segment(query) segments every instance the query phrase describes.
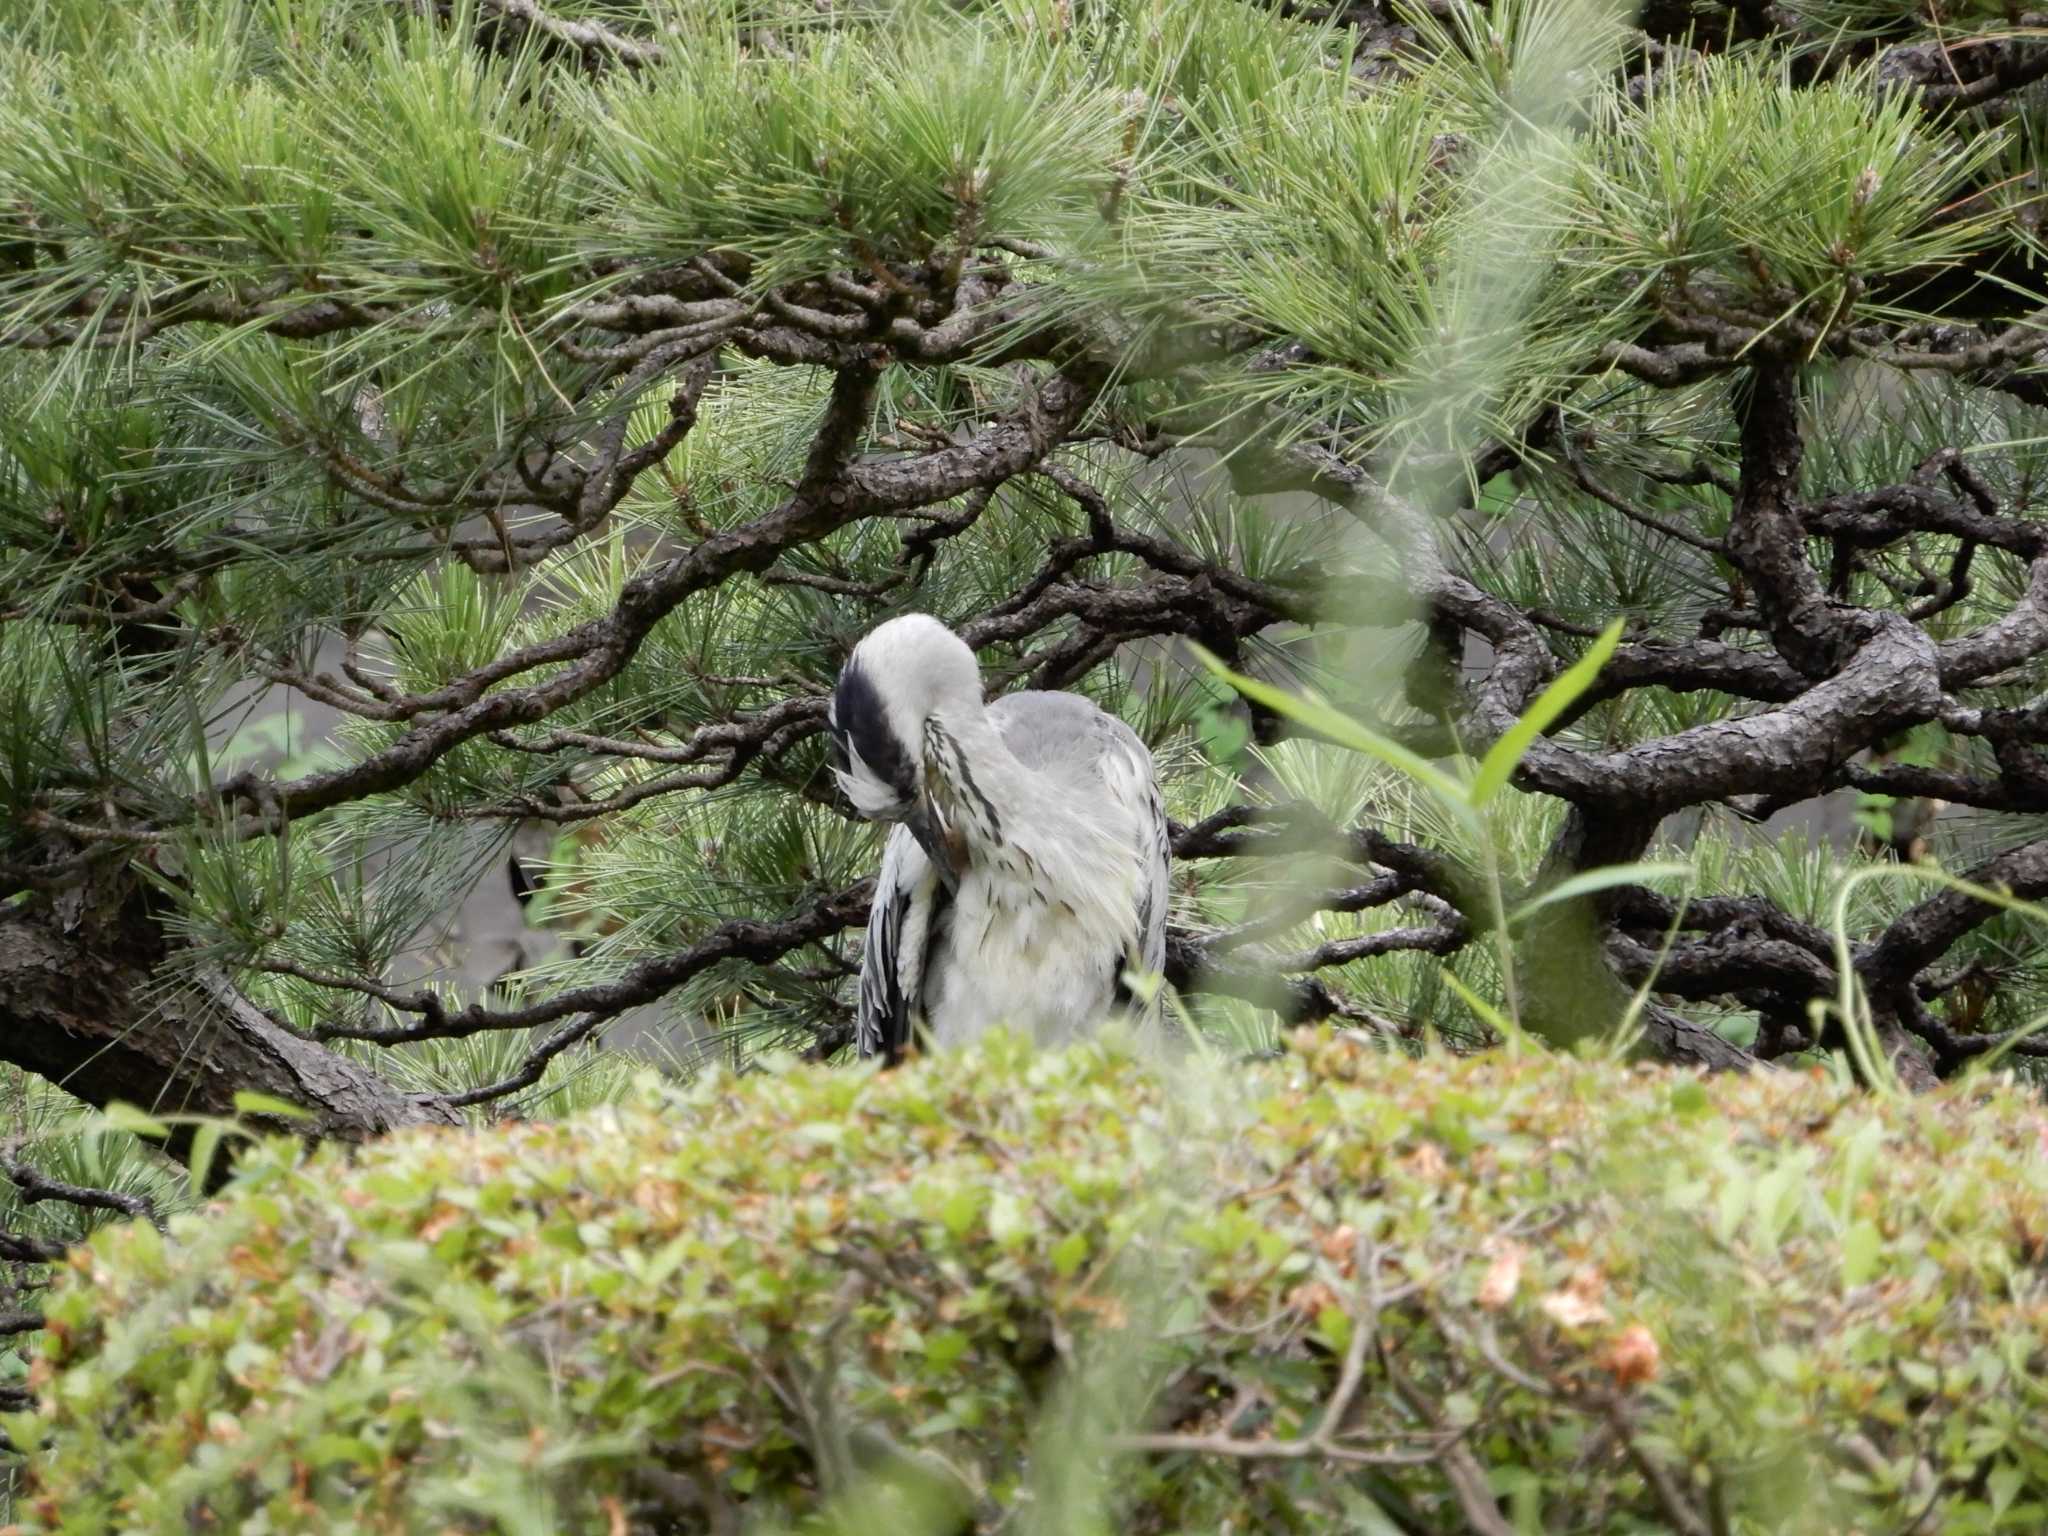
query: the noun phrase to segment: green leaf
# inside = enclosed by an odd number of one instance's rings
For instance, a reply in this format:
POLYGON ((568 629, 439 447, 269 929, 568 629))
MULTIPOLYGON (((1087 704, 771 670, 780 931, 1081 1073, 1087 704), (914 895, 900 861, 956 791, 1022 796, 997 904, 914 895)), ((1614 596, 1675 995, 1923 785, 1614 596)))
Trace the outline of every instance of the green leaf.
POLYGON ((664 1245, 647 1264, 643 1277, 644 1283, 651 1288, 659 1288, 673 1274, 689 1251, 691 1239, 687 1236, 679 1237, 664 1245))
POLYGON ((1052 1248, 1049 1257, 1055 1273, 1062 1279, 1071 1278, 1085 1260, 1089 1250, 1088 1238, 1084 1232, 1076 1231, 1070 1233, 1052 1248))
POLYGON ((1751 1204, 1754 1180, 1732 1171, 1728 1181, 1722 1188, 1715 1202, 1715 1234, 1718 1241, 1725 1243, 1732 1238, 1737 1226, 1751 1204))
POLYGON ((1753 1192, 1752 1220, 1757 1244, 1763 1250, 1775 1249, 1793 1216, 1802 1194, 1806 1170, 1800 1161, 1788 1160, 1765 1173, 1757 1182, 1753 1192))
POLYGON ((1858 795, 1853 815, 1858 825, 1879 840, 1890 841, 1894 835, 1894 817, 1892 808, 1897 804, 1895 797, 1881 794, 1863 793, 1858 795))
POLYGON ((1503 734, 1482 759, 1469 791, 1473 805, 1482 805, 1505 786, 1529 746, 1593 685, 1600 671, 1617 648, 1625 623, 1618 617, 1607 626, 1582 657, 1556 679, 1538 697, 1512 728, 1503 734))
POLYGON ((980 1192, 970 1187, 962 1187, 950 1192, 941 1203, 938 1211, 939 1219, 950 1235, 957 1238, 967 1231, 981 1211, 983 1198, 980 1192))
POLYGON ((1482 1021, 1504 1036, 1513 1036, 1519 1033, 1515 1025, 1493 1005, 1477 995, 1446 966, 1440 970, 1441 977, 1453 991, 1482 1021))
POLYGON ((1241 757, 1250 740, 1251 731, 1249 722, 1233 714, 1228 714, 1219 709, 1209 708, 1201 711, 1195 718, 1194 727, 1205 754, 1211 762, 1225 766, 1233 764, 1241 757))
POLYGON ((233 1104, 237 1114, 266 1116, 295 1121, 306 1121, 314 1118, 312 1112, 273 1096, 252 1090, 241 1090, 233 1095, 233 1104))
POLYGON ((1799 1381, 1804 1371, 1800 1353, 1787 1343, 1777 1342, 1766 1346, 1756 1353, 1756 1361, 1766 1373, 1779 1380, 1790 1383, 1799 1381))
POLYGON ((101 1113, 102 1119, 109 1128, 148 1138, 161 1140, 169 1136, 169 1128, 165 1123, 126 1103, 115 1101, 105 1106, 101 1113))
POLYGON ((1550 905, 1619 886, 1642 883, 1651 879, 1684 878, 1693 874, 1690 864, 1673 861, 1647 861, 1602 867, 1582 872, 1557 883, 1510 913, 1507 920, 1511 926, 1520 923, 1536 912, 1550 905))
POLYGON ((1474 503, 1474 510, 1488 517, 1496 517, 1512 511, 1521 496, 1512 474, 1502 473, 1484 483, 1474 503))
POLYGON ((188 1164, 190 1191, 196 1197, 203 1193, 222 1137, 223 1127, 217 1122, 209 1120, 200 1124, 193 1138, 188 1164))
POLYGON ((1325 1305, 1318 1310, 1316 1328, 1324 1344, 1332 1353, 1341 1354, 1348 1346, 1355 1326, 1354 1319, 1340 1307, 1325 1305))
POLYGON ((378 1453, 368 1441, 358 1436, 330 1433, 317 1435, 309 1442, 306 1453, 307 1462, 316 1467, 323 1467, 339 1463, 347 1463, 362 1467, 373 1467, 378 1461, 378 1453))
POLYGON ((1866 1283, 1874 1272, 1882 1247, 1881 1233, 1873 1221, 1864 1218, 1852 1226, 1842 1239, 1842 1269, 1844 1286, 1852 1288, 1866 1283))
POLYGON ((1861 1125, 1850 1138, 1842 1154, 1841 1169, 1832 1203, 1839 1219, 1847 1221, 1857 1207, 1857 1202, 1867 1180, 1869 1171, 1884 1143, 1884 1128, 1880 1122, 1870 1121, 1861 1125))
POLYGON ((1250 699, 1305 726, 1334 743, 1376 758, 1421 784, 1463 816, 1468 816, 1471 802, 1464 785, 1410 749, 1377 734, 1326 703, 1292 694, 1266 683, 1236 673, 1201 646, 1190 643, 1190 649, 1202 665, 1250 699))
POLYGON ((1698 1081, 1686 1081, 1674 1088, 1670 1096, 1670 1104, 1673 1111, 1681 1116, 1690 1117, 1703 1113, 1711 1107, 1711 1099, 1704 1086, 1698 1081))
POLYGON ((1012 1246, 1026 1235, 1030 1224, 1024 1205, 1017 1196, 1007 1191, 998 1191, 991 1199, 987 1213, 987 1222, 990 1234, 997 1244, 1004 1247, 1012 1246))
POLYGON ((2026 1483, 2026 1475, 2020 1467, 2008 1462, 2000 1464, 1991 1471, 1986 1479, 1986 1487, 1991 1499, 1994 1518, 2001 1517, 2012 1504, 2026 1483))

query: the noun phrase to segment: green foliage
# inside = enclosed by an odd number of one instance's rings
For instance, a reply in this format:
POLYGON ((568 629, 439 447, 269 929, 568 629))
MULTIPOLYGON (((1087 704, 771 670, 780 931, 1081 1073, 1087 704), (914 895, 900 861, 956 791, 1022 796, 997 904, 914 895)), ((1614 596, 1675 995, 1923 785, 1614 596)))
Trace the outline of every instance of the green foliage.
POLYGON ((1072 85, 1049 49, 1007 46, 987 29, 912 25, 826 35, 796 61, 748 55, 728 19, 713 7, 677 40, 681 63, 649 84, 633 78, 592 93, 582 105, 592 133, 594 190, 615 212, 595 244, 604 253, 638 260, 678 250, 730 249, 745 257, 760 283, 892 261, 960 263, 976 242, 1067 237, 1095 221, 1095 193, 1104 183, 1119 140, 1112 98, 1083 79, 1072 85))
MULTIPOLYGON (((1518 1041, 1525 1026, 1518 956, 1518 939, 1552 951, 1561 943, 1552 908, 1622 885, 1689 876, 1687 862, 1638 862, 1606 866, 1547 881, 1525 844, 1531 818, 1504 807, 1498 799, 1527 755, 1593 686, 1620 641, 1624 622, 1615 619, 1533 699, 1521 717, 1503 731, 1476 764, 1463 757, 1447 770, 1317 698, 1297 695, 1238 674, 1198 648, 1197 655, 1211 673, 1245 696, 1331 743, 1372 760, 1450 819, 1449 836, 1432 839, 1457 848, 1474 874, 1461 903, 1468 921, 1492 930, 1500 1007, 1448 969, 1443 978, 1451 990, 1496 1036, 1518 1041), (1529 883, 1510 906, 1510 882, 1520 878, 1529 883), (1541 914, 1551 920, 1533 927, 1530 920, 1541 914), (1530 870, 1526 877, 1515 874, 1517 864, 1530 870)), ((1603 1032, 1618 1049, 1634 1044, 1630 1032, 1643 1000, 1640 995, 1618 1016, 1596 996, 1578 993, 1557 1006, 1534 1008, 1528 1022, 1537 1034, 1563 1046, 1603 1032)), ((1308 804, 1329 805, 1329 795, 1307 794, 1308 804)))
MULTIPOLYGON (((75 1099, 35 1076, 9 1068, 0 1070, 0 1126, 13 1153, 56 1182, 146 1197, 166 1213, 179 1208, 186 1198, 183 1171, 166 1163, 134 1132, 83 1109, 75 1099)), ((120 1218, 118 1214, 55 1202, 26 1203, 10 1181, 0 1178, 0 1228, 68 1242, 120 1218)))
POLYGON ((1900 93, 1880 94, 1867 75, 1852 73, 1814 88, 1799 88, 1766 56, 1725 55, 1668 75, 1638 108, 1616 99, 1612 129, 1587 161, 1584 186, 1585 258, 1589 267, 1635 282, 1646 297, 1677 296, 1729 321, 1765 330, 1797 316, 1825 331, 1860 318, 1855 308, 1883 278, 1911 269, 1923 275, 1964 260, 1995 236, 1999 220, 1983 206, 1958 217, 1935 217, 2001 149, 1997 132, 1978 133, 1962 144, 1930 130, 1914 104, 1900 93))
MULTIPOLYGON (((69 1095, 41 1079, 10 1067, 0 1067, 0 1152, 23 1159, 50 1180, 150 1200, 161 1213, 175 1211, 188 1202, 188 1185, 180 1170, 168 1164, 144 1138, 90 1113, 69 1095)), ((117 1213, 52 1201, 29 1202, 9 1179, 0 1174, 0 1230, 33 1240, 68 1244, 121 1217, 117 1213)), ((45 1276, 40 1266, 15 1266, 0 1261, 0 1311, 35 1308, 45 1276)), ((30 1372, 22 1335, 0 1339, 0 1389, 24 1390, 30 1372)), ((8 1519, 19 1466, 10 1457, 0 1462, 0 1522, 8 1519)))
POLYGON ((1063 1529, 1218 1529, 1277 1521, 1452 1528, 1461 1520, 1446 1458, 1456 1446, 1518 1531, 1669 1529, 1671 1502, 1733 1533, 1832 1531, 1883 1521, 1909 1499, 1947 1531, 2033 1531, 2048 1517, 2048 1452, 2029 1421, 2045 1299, 2037 1263, 2048 1212, 2038 1105, 1992 1084, 1910 1102, 1866 1100, 1817 1075, 1712 1080, 1552 1058, 1396 1061, 1324 1033, 1303 1033, 1286 1061, 1216 1077, 1199 1061, 1144 1062, 1113 1042, 1037 1057, 1007 1039, 882 1075, 804 1070, 704 1079, 554 1125, 408 1134, 345 1156, 276 1142, 244 1158, 235 1184, 208 1214, 100 1232, 55 1289, 35 1374, 46 1408, 5 1421, 15 1443, 40 1444, 17 1515, 26 1533, 222 1526, 296 1531, 605 1529, 607 1519, 710 1521, 729 1500, 753 1526, 855 1531, 903 1498, 992 1520, 1028 1489, 1068 1488, 1063 1529), (1340 1423, 1320 1419, 1361 1328, 1363 1388, 1340 1423), (1136 1433, 1235 1438, 1247 1455, 1210 1455, 1201 1439, 1118 1443, 1136 1433), (1370 1463, 1299 1453, 1288 1443, 1315 1436, 1370 1463))

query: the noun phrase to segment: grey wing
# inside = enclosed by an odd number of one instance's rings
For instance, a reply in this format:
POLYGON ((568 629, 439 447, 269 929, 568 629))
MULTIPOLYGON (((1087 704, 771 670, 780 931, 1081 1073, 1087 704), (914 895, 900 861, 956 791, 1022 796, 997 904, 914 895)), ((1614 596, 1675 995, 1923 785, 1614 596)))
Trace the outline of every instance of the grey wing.
POLYGON ((1166 935, 1170 895, 1171 847, 1169 825, 1158 783, 1148 753, 1144 761, 1147 771, 1146 798, 1141 817, 1140 880, 1138 911, 1140 949, 1143 971, 1154 976, 1163 976, 1166 960, 1166 935))
POLYGON ((1139 907, 1142 954, 1145 970, 1154 976, 1163 975, 1165 969, 1168 911, 1170 899, 1171 843, 1168 819, 1155 777, 1151 784, 1145 816, 1147 831, 1143 851, 1139 907))
MULTIPOLYGON (((1171 854, 1169 832, 1155 765, 1141 738, 1127 724, 1076 693, 1027 691, 998 697, 988 707, 1008 746, 1027 767, 1056 772, 1098 775, 1105 793, 1126 809, 1138 865, 1133 929, 1120 937, 1112 962, 1117 975, 1130 968, 1157 976, 1164 972, 1171 854)), ((1115 989, 1121 998, 1125 993, 1119 980, 1115 989)))
POLYGON ((856 1015, 856 1045, 860 1057, 885 1056, 892 1062, 900 1058, 910 1039, 914 1012, 922 988, 932 913, 939 883, 926 855, 906 827, 893 829, 886 844, 865 938, 856 1015))
POLYGON ((1154 763, 1142 740, 1123 722, 1107 715, 1102 717, 1106 727, 1101 768, 1109 790, 1130 808, 1138 864, 1134 932, 1128 936, 1126 950, 1130 967, 1158 978, 1165 969, 1171 854, 1169 827, 1154 763))

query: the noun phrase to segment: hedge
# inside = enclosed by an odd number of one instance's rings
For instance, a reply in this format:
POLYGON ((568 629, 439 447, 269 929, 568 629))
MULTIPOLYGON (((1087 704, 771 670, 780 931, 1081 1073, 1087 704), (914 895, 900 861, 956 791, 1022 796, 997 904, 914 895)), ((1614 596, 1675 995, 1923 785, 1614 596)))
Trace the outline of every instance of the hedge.
POLYGON ((1319 1031, 1257 1067, 1151 1063, 1114 1042, 1037 1055, 1009 1039, 883 1073, 798 1067, 640 1090, 634 1102, 556 1123, 409 1133, 354 1152, 273 1142, 249 1154, 226 1196, 159 1233, 137 1224, 98 1233, 52 1292, 34 1376, 43 1407, 0 1423, 28 1456, 14 1531, 566 1532, 828 1530, 1537 1532, 2038 1531, 2048 1525, 2043 1399, 2048 1120, 2024 1087, 1990 1081, 1907 1102, 1872 1099, 1827 1076, 1778 1072, 1718 1079, 1551 1056, 1404 1059, 1319 1031))

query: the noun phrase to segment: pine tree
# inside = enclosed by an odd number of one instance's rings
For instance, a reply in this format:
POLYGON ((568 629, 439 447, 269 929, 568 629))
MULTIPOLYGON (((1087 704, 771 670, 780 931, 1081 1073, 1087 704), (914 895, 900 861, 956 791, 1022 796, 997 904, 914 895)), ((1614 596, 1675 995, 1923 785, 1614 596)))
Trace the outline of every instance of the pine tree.
POLYGON ((2035 1056, 2048 803, 2048 529, 2033 498, 2044 460, 2036 97, 2048 50, 1979 9, 1944 17, 1885 0, 1618 8, 1598 0, 1256 6, 1241 0, 703 0, 15 0, 0 94, 0 1057, 85 1102, 226 1115, 250 1091, 303 1107, 326 1136, 517 1110, 617 1062, 591 1048, 632 1009, 685 1023, 698 1051, 841 1050, 878 839, 838 797, 821 738, 827 690, 853 641, 894 612, 938 613, 978 647, 993 685, 1081 688, 1138 726, 1163 763, 1177 824, 1171 980, 1195 1025, 1252 1044, 1282 1023, 1331 1018, 1398 1044, 1524 1029, 1559 1043, 1632 1031, 1663 1057, 1724 1067, 1872 1040, 1863 1069, 1923 1083, 1996 1053, 2035 1056), (421 969, 422 935, 507 860, 577 946, 479 993, 421 969), (232 724, 257 690, 284 687, 345 715, 342 737, 279 769, 250 767, 232 724), (1396 761, 1457 775, 1509 736, 1512 786, 1474 810, 1396 761), (1613 654, 1525 743, 1509 733, 1618 618, 1613 654), (1851 796, 1863 831, 1845 852, 1770 818, 1851 796), (1223 688, 1186 641, 1285 694, 1223 688))

